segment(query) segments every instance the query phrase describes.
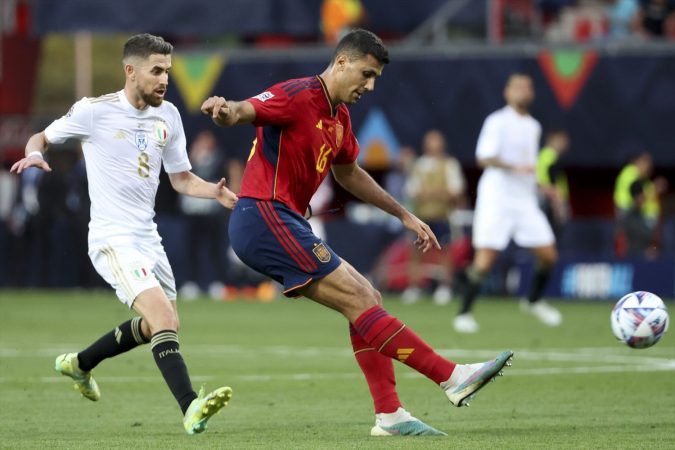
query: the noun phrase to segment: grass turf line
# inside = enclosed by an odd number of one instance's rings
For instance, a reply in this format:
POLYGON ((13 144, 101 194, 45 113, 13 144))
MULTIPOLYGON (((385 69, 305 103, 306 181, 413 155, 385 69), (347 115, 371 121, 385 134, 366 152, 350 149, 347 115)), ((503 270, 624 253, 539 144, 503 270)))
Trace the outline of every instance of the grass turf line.
POLYGON ((204 379, 210 389, 223 384, 232 385, 235 394, 229 406, 213 419, 205 435, 187 437, 181 428, 181 415, 152 360, 148 346, 102 363, 95 371, 104 395, 98 404, 78 398, 67 379, 53 372, 53 359, 60 352, 80 349, 130 316, 111 293, 28 291, 0 291, 0 449, 100 449, 321 448, 592 448, 596 449, 671 448, 675 439, 675 370, 662 367, 675 359, 675 340, 672 332, 650 350, 631 350, 615 342, 609 327, 610 303, 557 304, 566 316, 560 329, 547 328, 519 312, 516 302, 500 300, 478 302, 475 315, 483 327, 477 336, 454 334, 450 323, 458 305, 439 307, 426 303, 405 307, 392 298, 385 306, 443 353, 463 362, 480 361, 491 351, 509 347, 517 350, 513 371, 482 391, 470 408, 452 408, 437 387, 396 362, 399 392, 404 405, 416 416, 451 435, 446 438, 412 438, 378 439, 367 436, 374 417, 366 385, 350 352, 346 322, 338 314, 304 300, 281 300, 272 304, 195 302, 178 304, 181 317, 181 347, 197 389, 204 379), (614 372, 536 374, 532 371, 583 368, 614 368, 614 372))

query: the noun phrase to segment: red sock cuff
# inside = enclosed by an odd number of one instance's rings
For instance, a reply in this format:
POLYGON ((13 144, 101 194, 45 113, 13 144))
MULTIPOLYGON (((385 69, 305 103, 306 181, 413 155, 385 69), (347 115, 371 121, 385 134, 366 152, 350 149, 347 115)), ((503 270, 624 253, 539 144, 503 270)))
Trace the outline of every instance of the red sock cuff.
POLYGON ((356 330, 350 322, 349 330, 350 332, 350 337, 353 349, 355 354, 365 350, 369 350, 374 351, 374 348, 365 341, 356 330))
POLYGON ((380 351, 383 346, 405 326, 396 318, 392 316, 380 306, 376 305, 365 312, 356 320, 354 326, 356 330, 366 342, 376 350, 380 351))

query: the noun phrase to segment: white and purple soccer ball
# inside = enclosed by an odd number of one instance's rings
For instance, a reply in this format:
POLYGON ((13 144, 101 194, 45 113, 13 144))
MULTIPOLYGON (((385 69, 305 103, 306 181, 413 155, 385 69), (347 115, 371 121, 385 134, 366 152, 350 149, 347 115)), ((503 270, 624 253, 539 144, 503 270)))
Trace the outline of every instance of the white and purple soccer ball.
POLYGON ((656 344, 667 331, 669 323, 669 318, 666 306, 660 297, 649 292, 643 291, 636 291, 623 296, 615 305, 611 314, 611 325, 613 333, 618 340, 633 348, 647 348, 656 344))

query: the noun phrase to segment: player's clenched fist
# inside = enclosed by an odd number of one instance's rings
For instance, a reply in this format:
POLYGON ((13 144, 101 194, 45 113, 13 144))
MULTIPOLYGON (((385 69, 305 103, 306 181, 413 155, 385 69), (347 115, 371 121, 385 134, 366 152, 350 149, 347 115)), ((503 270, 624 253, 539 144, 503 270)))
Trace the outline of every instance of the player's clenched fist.
POLYGON ((201 107, 202 114, 210 115, 215 123, 221 126, 230 125, 230 110, 228 106, 227 100, 222 97, 217 96, 213 96, 205 100, 201 107))

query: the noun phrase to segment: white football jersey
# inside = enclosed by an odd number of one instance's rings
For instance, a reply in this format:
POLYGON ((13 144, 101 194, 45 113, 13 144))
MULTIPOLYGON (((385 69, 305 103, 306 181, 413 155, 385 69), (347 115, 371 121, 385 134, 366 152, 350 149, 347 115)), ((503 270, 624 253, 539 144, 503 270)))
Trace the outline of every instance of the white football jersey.
MULTIPOLYGON (((480 132, 476 152, 476 158, 482 159, 497 157, 504 163, 520 166, 536 166, 541 130, 541 126, 538 121, 529 115, 521 115, 508 105, 503 108, 494 112, 487 117, 480 132)), ((499 203, 514 201, 523 201, 536 202, 536 176, 534 172, 530 174, 517 174, 511 171, 494 167, 487 167, 481 176, 478 187, 478 197, 484 197, 484 201, 499 203)))
POLYGON ((162 162, 167 173, 183 172, 191 169, 186 150, 186 140, 179 112, 173 104, 165 101, 158 107, 149 107, 140 111, 132 106, 123 90, 95 98, 84 98, 73 105, 68 113, 45 128, 46 139, 51 143, 61 143, 70 137, 81 141, 87 170, 89 195, 91 200, 91 219, 89 225, 89 248, 106 243, 111 245, 130 243, 139 240, 160 240, 156 225, 153 221, 155 198, 159 182, 160 166, 162 162))

